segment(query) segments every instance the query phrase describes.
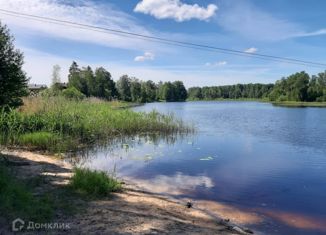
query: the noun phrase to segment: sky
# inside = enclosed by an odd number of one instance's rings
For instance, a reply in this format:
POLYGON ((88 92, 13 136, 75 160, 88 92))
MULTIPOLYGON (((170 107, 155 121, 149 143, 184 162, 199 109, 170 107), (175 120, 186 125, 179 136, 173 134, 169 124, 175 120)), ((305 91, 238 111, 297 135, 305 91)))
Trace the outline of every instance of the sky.
MULTIPOLYGON (((158 37, 248 52, 253 54, 258 53, 318 62, 326 64, 326 0, 275 0, 271 1, 253 0, 98 0, 76 0, 72 1, 62 0, 0 0, 0 9, 69 21, 84 24, 158 37)), ((201 50, 154 42, 133 37, 127 37, 101 31, 37 21, 27 18, 20 18, 0 13, 0 20, 9 27, 15 39, 15 45, 24 53, 25 59, 24 69, 33 83, 50 85, 51 81, 52 67, 57 64, 61 66, 61 81, 67 81, 68 68, 74 60, 82 67, 89 65, 94 69, 101 66, 107 69, 116 80, 124 74, 144 80, 163 81, 182 80, 187 87, 220 85, 242 83, 271 83, 294 72, 305 71, 311 74, 316 74, 326 69, 247 57, 242 57, 215 51, 201 50)))

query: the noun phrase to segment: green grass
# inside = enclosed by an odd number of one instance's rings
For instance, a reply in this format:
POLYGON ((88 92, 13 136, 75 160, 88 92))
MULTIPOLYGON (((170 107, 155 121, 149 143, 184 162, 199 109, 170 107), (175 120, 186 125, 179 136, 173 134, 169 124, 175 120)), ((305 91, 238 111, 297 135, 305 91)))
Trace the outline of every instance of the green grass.
POLYGON ((42 222, 47 221, 53 217, 54 206, 50 196, 46 195, 36 198, 32 193, 28 185, 28 183, 21 180, 17 180, 11 172, 10 168, 4 166, 4 163, 0 163, 0 210, 2 215, 5 215, 8 220, 14 219, 18 217, 27 220, 38 221, 42 222))
POLYGON ((60 140, 60 137, 54 133, 41 131, 40 132, 36 132, 28 133, 20 135, 18 139, 18 143, 21 145, 26 146, 30 148, 35 148, 45 150, 51 146, 56 146, 60 140))
POLYGON ((4 110, 0 110, 0 140, 2 144, 12 146, 24 146, 42 149, 43 150, 60 149, 64 151, 68 149, 75 148, 86 143, 87 144, 114 137, 147 133, 161 133, 167 134, 179 132, 186 132, 192 130, 182 122, 171 115, 162 115, 155 111, 148 113, 135 112, 129 109, 121 109, 121 107, 126 107, 128 104, 117 102, 107 102, 95 99, 77 100, 66 99, 62 97, 56 97, 44 98, 38 97, 25 100, 25 105, 18 110, 12 110, 8 112, 4 110))
POLYGON ((111 192, 115 192, 121 190, 121 184, 115 179, 104 172, 89 170, 91 169, 86 169, 76 168, 70 184, 73 189, 77 191, 90 196, 101 197, 109 195, 111 192))
POLYGON ((326 107, 326 102, 305 102, 289 101, 283 101, 281 102, 273 102, 272 104, 277 106, 292 107, 326 107))

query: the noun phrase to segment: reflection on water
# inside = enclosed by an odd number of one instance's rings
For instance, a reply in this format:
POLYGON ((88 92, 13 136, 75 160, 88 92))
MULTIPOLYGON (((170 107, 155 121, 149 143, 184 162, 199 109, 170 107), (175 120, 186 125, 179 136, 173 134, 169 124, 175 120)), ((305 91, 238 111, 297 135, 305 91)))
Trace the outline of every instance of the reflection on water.
POLYGON ((252 102, 189 102, 185 103, 155 103, 136 108, 137 111, 148 111, 155 109, 165 113, 173 112, 179 117, 188 122, 194 123, 197 129, 196 133, 186 135, 162 136, 140 136, 117 139, 110 143, 91 149, 79 154, 86 157, 74 158, 80 165, 112 172, 118 176, 135 182, 145 189, 180 198, 191 198, 199 208, 209 208, 215 215, 228 217, 236 222, 249 225, 253 228, 272 234, 321 234, 326 233, 324 226, 326 222, 326 184, 326 109, 308 108, 291 108, 275 107, 269 104, 252 102))
MULTIPOLYGON (((149 191, 156 193, 167 195, 172 195, 176 196, 185 195, 190 195, 196 190, 200 187, 208 188, 212 188, 214 185, 212 181, 209 177, 205 176, 195 176, 185 175, 179 172, 174 175, 169 176, 163 175, 158 175, 151 179, 146 179, 148 180, 143 179, 137 180, 137 186, 149 191)), ((127 177, 126 180, 133 180, 127 177)))

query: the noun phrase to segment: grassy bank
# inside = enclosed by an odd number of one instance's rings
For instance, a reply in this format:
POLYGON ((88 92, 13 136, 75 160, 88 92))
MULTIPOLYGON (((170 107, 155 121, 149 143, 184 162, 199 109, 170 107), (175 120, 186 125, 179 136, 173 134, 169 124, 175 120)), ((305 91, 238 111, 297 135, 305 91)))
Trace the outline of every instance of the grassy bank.
POLYGON ((0 227, 9 225, 13 219, 20 218, 26 221, 47 222, 58 219, 57 214, 68 216, 76 213, 76 211, 82 209, 77 207, 81 206, 80 202, 76 204, 73 202, 81 199, 87 201, 94 199, 107 198, 111 192, 121 191, 121 183, 111 176, 104 172, 97 171, 93 171, 89 169, 77 168, 72 171, 53 161, 46 162, 46 157, 41 158, 43 166, 33 160, 27 156, 25 159, 11 155, 3 155, 0 153, 0 227), (66 183, 63 173, 69 173, 68 180, 66 183), (50 174, 54 172, 57 174, 54 178, 50 174), (49 175, 44 174, 46 171, 49 175))
POLYGON ((272 104, 277 106, 292 107, 326 107, 326 102, 303 102, 289 101, 285 101, 283 102, 272 102, 272 104))
POLYGON ((97 99, 90 99, 79 101, 66 99, 62 97, 53 97, 47 98, 37 97, 25 99, 24 104, 19 110, 12 110, 8 112, 4 110, 0 110, 0 138, 3 145, 11 146, 26 147, 31 149, 57 151, 62 152, 76 148, 84 144, 88 144, 114 137, 124 135, 131 135, 145 133, 162 133, 166 134, 178 132, 185 132, 191 130, 181 121, 176 119, 171 115, 163 115, 154 111, 150 113, 140 113, 127 109, 121 109, 128 106, 128 103, 102 101, 97 99))
POLYGON ((35 181, 31 180, 21 180, 17 179, 13 173, 11 168, 7 166, 4 162, 0 162, 0 187, 1 191, 0 196, 0 210, 2 215, 6 215, 6 219, 11 220, 17 218, 23 218, 28 220, 41 221, 45 221, 51 219, 53 215, 54 211, 54 204, 52 199, 50 195, 43 195, 39 197, 35 197, 33 194, 33 189, 35 185, 35 181))

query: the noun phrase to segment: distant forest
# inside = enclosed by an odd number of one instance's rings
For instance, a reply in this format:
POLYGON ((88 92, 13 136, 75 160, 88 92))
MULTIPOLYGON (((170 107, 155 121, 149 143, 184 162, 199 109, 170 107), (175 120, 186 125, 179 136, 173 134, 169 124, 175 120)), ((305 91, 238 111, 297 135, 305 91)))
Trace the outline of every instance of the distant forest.
POLYGON ((326 101, 326 71, 310 77, 306 72, 299 72, 277 81, 275 84, 242 84, 222 86, 201 87, 192 87, 188 89, 188 100, 203 100, 226 99, 263 99, 273 101, 290 101, 311 102, 315 101, 319 102, 326 101))
POLYGON ((102 67, 98 68, 93 72, 90 66, 80 69, 75 61, 73 62, 69 70, 68 81, 68 89, 74 88, 88 97, 92 96, 102 98, 109 100, 118 99, 123 101, 140 102, 145 103, 143 102, 165 101, 169 102, 176 101, 185 101, 187 98, 187 91, 182 81, 168 82, 164 82, 155 83, 150 80, 146 81, 142 81, 136 78, 129 77, 128 75, 124 75, 115 83, 112 78, 110 73, 102 67))
POLYGON ((315 101, 319 102, 326 101, 326 71, 310 77, 306 72, 299 72, 277 81, 275 84, 242 84, 218 86, 192 87, 187 90, 182 81, 154 83, 152 80, 144 81, 125 75, 121 76, 117 82, 113 81, 111 75, 108 71, 101 67, 93 71, 91 67, 87 67, 79 68, 76 62, 73 62, 69 70, 68 83, 68 89, 73 89, 87 97, 97 97, 109 100, 117 99, 125 101, 138 102, 146 103, 144 102, 164 101, 171 102, 175 101, 196 100, 233 99, 262 99, 272 101, 303 101, 310 102, 315 101))

